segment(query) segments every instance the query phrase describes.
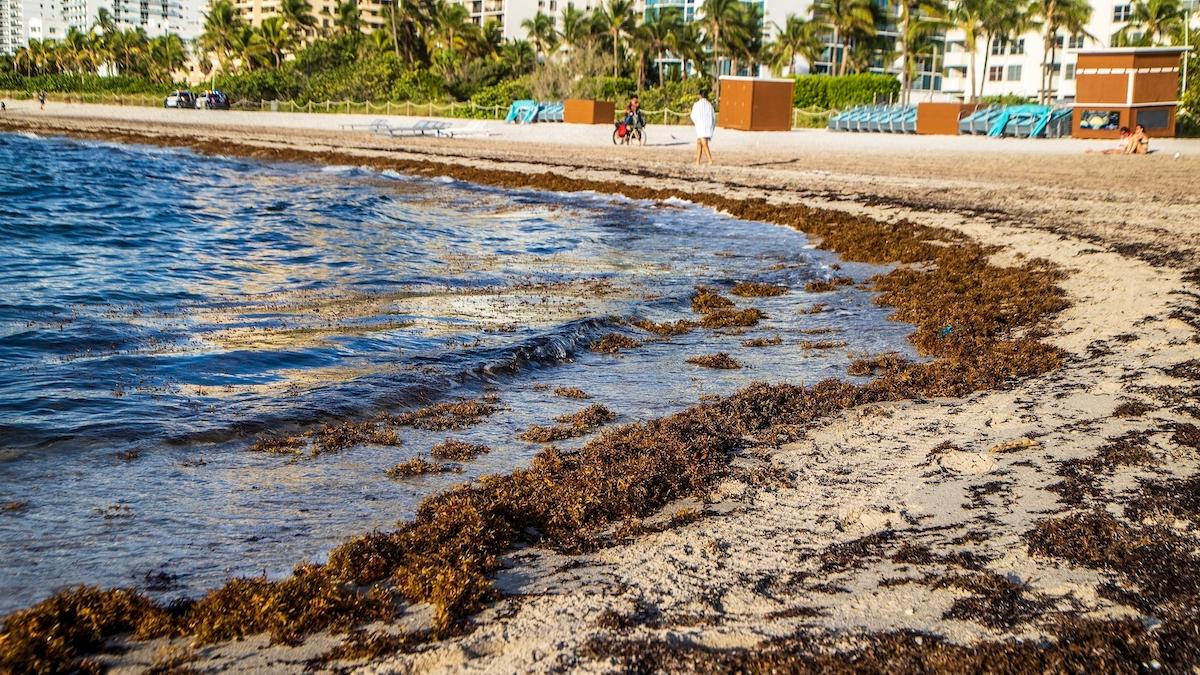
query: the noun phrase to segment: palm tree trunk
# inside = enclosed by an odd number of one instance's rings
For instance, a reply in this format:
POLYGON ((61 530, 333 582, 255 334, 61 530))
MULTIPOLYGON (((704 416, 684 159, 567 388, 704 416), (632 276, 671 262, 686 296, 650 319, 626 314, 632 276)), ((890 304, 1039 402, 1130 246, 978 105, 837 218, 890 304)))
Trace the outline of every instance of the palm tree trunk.
POLYGON ((833 39, 831 46, 831 73, 835 75, 839 74, 839 51, 840 31, 839 27, 834 26, 833 39))
POLYGON ((976 103, 976 94, 975 96, 977 73, 976 68, 977 40, 968 48, 969 56, 970 80, 970 95, 968 103, 976 103))
POLYGON ((398 14, 398 10, 399 0, 392 0, 391 15, 391 22, 393 42, 394 52, 398 60, 401 58, 399 43, 398 14))
POLYGON ((991 47, 991 43, 994 38, 993 34, 987 33, 985 41, 985 54, 982 71, 984 77, 980 78, 978 91, 979 93, 978 98, 982 98, 984 89, 986 85, 987 79, 988 68, 990 57, 991 47))
POLYGON ((901 76, 902 104, 908 105, 911 94, 910 56, 909 52, 910 48, 908 37, 909 9, 909 0, 903 0, 901 22, 899 28, 899 37, 901 48, 901 76))
POLYGON ((619 76, 619 29, 613 32, 613 77, 615 78, 619 76))

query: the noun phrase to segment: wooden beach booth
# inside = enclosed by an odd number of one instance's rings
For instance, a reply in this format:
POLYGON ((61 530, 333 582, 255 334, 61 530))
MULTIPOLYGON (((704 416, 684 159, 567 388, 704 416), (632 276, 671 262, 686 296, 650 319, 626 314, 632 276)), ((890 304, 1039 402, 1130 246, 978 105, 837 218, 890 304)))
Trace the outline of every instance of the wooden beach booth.
POLYGON ((727 76, 720 78, 720 93, 718 125, 723 128, 751 131, 790 131, 792 127, 793 95, 794 80, 788 79, 777 79, 727 76))
POLYGON ((974 104, 951 102, 923 102, 917 104, 916 133, 920 135, 958 135, 960 131, 960 122, 962 118, 974 112, 983 106, 979 104, 974 104))
POLYGON ((567 123, 586 124, 603 124, 610 125, 614 123, 615 117, 615 104, 611 102, 582 99, 567 99, 564 103, 563 121, 567 123))
POLYGON ((1180 88, 1181 58, 1191 47, 1131 47, 1127 48, 1104 48, 1079 50, 1076 68, 1076 94, 1074 106, 1072 136, 1082 138, 1118 138, 1120 126, 1132 128, 1141 123, 1150 137, 1171 137, 1175 135, 1175 120, 1180 88))

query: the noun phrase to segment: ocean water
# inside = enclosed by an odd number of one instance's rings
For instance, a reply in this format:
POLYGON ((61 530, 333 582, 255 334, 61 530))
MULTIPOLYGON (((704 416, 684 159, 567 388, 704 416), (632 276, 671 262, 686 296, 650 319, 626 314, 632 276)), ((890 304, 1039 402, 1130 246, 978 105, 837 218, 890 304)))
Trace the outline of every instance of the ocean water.
POLYGON ((853 286, 818 295, 804 292, 807 281, 845 274, 862 281, 881 268, 842 263, 790 228, 740 221, 686 202, 657 204, 604 195, 509 190, 363 169, 252 161, 167 149, 0 134, 0 503, 24 502, 23 508, 0 511, 0 614, 27 605, 66 585, 135 586, 162 598, 198 594, 234 575, 285 575, 298 561, 319 560, 343 538, 403 521, 424 496, 477 476, 509 470, 526 462, 543 446, 518 439, 521 430, 598 401, 616 411, 621 423, 658 417, 757 381, 807 383, 845 375, 852 355, 892 350, 908 354, 907 326, 889 320, 870 294, 853 286), (402 447, 363 446, 303 460, 250 452, 248 446, 263 433, 411 409, 427 403, 485 394, 497 396, 504 408, 475 427, 447 434, 405 429, 402 447), (700 330, 664 341, 628 325, 629 319, 695 319, 688 302, 695 284, 727 287, 746 279, 788 286, 785 296, 735 300, 764 310, 768 319, 746 331, 700 330), (494 451, 462 465, 465 472, 391 481, 383 471, 449 437, 487 444, 494 451), (587 345, 613 331, 646 343, 616 356, 592 352, 587 345), (727 352, 746 367, 727 371, 698 368, 685 359, 719 351, 727 352), (552 394, 558 386, 580 386, 593 400, 573 401, 552 394), (804 340, 845 340, 835 349, 803 350, 804 340), (744 348, 746 339, 779 336, 781 345, 744 348), (815 303, 829 304, 823 313, 804 312, 815 303))

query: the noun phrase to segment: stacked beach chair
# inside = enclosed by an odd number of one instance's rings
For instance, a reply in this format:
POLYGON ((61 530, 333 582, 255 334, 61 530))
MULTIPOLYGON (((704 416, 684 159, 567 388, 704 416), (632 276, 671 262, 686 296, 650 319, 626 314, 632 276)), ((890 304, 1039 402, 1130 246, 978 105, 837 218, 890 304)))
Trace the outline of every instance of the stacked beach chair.
POLYGON ((1041 137, 1056 138, 1070 136, 1072 111, 1070 108, 1053 108, 1049 106, 1028 104, 1012 106, 994 106, 981 109, 962 119, 960 123, 960 132, 964 134, 985 135, 996 137, 1023 137, 1034 138, 1041 137))
POLYGON ((831 116, 828 125, 828 129, 840 131, 886 133, 915 133, 917 108, 911 105, 865 105, 848 109, 831 116))
POLYGON ((523 124, 541 122, 564 122, 564 106, 563 102, 552 102, 544 103, 532 100, 519 100, 513 102, 507 115, 505 121, 509 123, 523 124))

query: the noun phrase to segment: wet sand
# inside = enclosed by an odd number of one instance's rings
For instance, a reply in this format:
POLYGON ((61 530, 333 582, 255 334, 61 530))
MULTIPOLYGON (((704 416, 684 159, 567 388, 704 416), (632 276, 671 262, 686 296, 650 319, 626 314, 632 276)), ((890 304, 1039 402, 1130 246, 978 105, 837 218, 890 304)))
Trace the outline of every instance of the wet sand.
MULTIPOLYGON (((821 149, 717 150, 722 166, 690 168, 685 147, 585 149, 578 145, 518 144, 496 139, 385 139, 335 131, 171 125, 151 121, 9 114, 0 129, 200 145, 217 152, 227 140, 277 153, 296 151, 456 163, 487 171, 521 171, 600 181, 621 181, 679 192, 755 197, 950 228, 996 249, 995 262, 1047 259, 1067 272, 1060 284, 1072 305, 1042 328, 1042 340, 1065 350, 1065 367, 1005 389, 948 399, 880 403, 843 412, 782 447, 747 451, 733 462, 748 469, 724 480, 706 502, 684 500, 645 520, 654 532, 584 555, 525 548, 507 556, 496 582, 504 596, 475 618, 466 634, 365 665, 367 672, 538 672, 561 669, 606 672, 639 666, 736 670, 738 654, 863 649, 900 630, 964 645, 1046 635, 1053 620, 1155 616, 1145 603, 1159 575, 1195 571, 1200 515, 1186 489, 1178 497, 1153 499, 1156 490, 1177 490, 1200 469, 1196 430, 1200 345, 1200 192, 1194 188, 1200 165, 1193 142, 1178 141, 1183 153, 1131 158, 1048 152, 1027 141, 969 153, 946 149, 915 152, 909 139, 878 138, 871 151, 841 151, 842 136, 821 134, 821 149), (1182 546, 1173 568, 1141 549, 1123 563, 1057 553, 1029 534, 1048 519, 1092 518, 1084 524, 1106 523, 1105 514, 1144 537, 1171 538, 1182 546)), ((263 637, 198 649, 193 667, 298 671, 341 638, 318 635, 299 648, 270 647, 263 637)), ((113 664, 133 672, 155 660, 160 642, 139 645, 113 664)), ((1130 652, 1125 668, 1150 668, 1166 655, 1130 652)), ((1195 635, 1177 644, 1176 663, 1196 663, 1195 635)), ((1176 590, 1185 606, 1195 606, 1194 588, 1184 580, 1176 590)), ((420 606, 409 615, 410 627, 429 619, 420 606)))

